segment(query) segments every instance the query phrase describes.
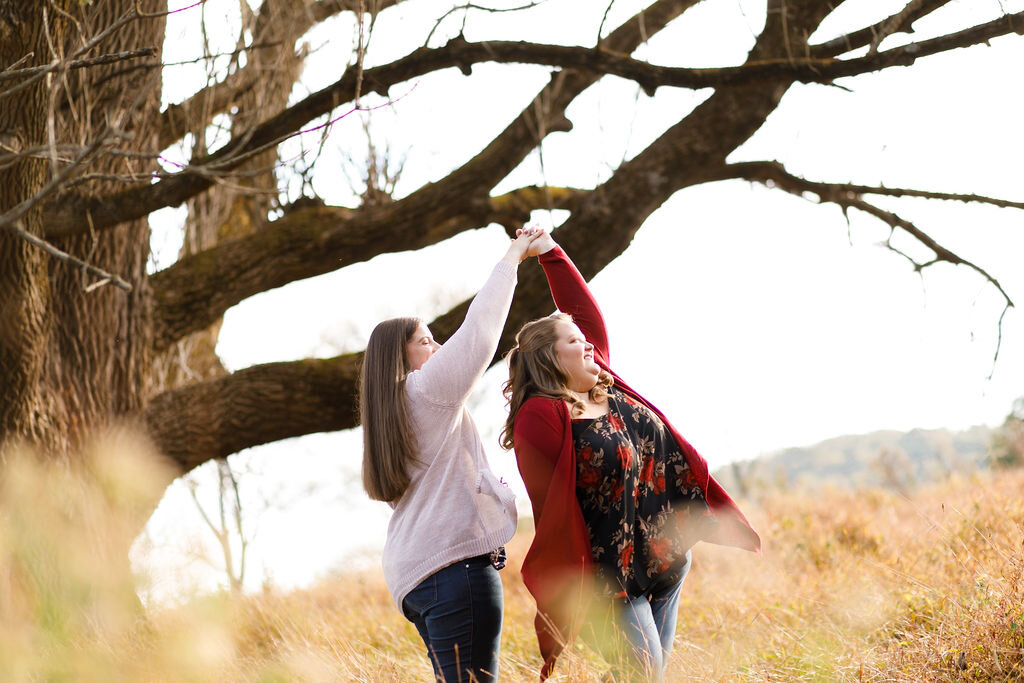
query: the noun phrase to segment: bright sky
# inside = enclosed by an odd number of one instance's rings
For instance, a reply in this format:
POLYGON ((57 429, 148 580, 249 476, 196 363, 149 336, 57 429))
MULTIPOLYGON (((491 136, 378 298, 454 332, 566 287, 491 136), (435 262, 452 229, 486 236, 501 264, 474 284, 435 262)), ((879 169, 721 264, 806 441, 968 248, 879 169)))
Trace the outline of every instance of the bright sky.
MULTIPOLYGON (((1024 323, 1017 309, 1005 316, 1000 358, 992 368, 1002 298, 979 275, 963 267, 937 265, 917 275, 904 258, 879 246, 889 231, 870 217, 851 213, 849 226, 839 210, 742 182, 728 182, 683 190, 645 223, 630 249, 591 283, 610 326, 613 365, 624 378, 662 409, 714 467, 847 433, 999 424, 1024 390, 1024 323)), ((813 85, 791 87, 778 110, 732 160, 779 160, 792 172, 812 179, 987 195, 1022 201, 1024 142, 1019 123, 1024 97, 1018 83, 1024 40, 1013 36, 876 75, 841 81, 842 88, 813 85)), ((476 291, 508 242, 495 226, 417 252, 395 254, 260 295, 227 312, 218 350, 229 367, 361 349, 378 320, 408 313, 429 319, 476 291)), ((300 585, 359 556, 374 562, 386 530, 387 508, 366 500, 357 481, 362 447, 357 433, 314 436, 259 448, 232 459, 258 470, 247 496, 300 500, 290 511, 270 510, 261 515, 249 561, 252 586, 266 577, 280 585, 300 585)), ((374 112, 374 125, 406 159, 399 194, 442 176, 471 155, 526 104, 546 77, 522 66, 475 66, 471 85, 453 74, 396 88, 396 106, 374 112)), ((533 154, 497 191, 533 182, 592 187, 708 94, 663 89, 652 99, 624 81, 607 79, 568 110, 575 131, 547 138, 543 161, 533 154)), ((916 223, 945 245, 991 272, 1017 304, 1024 305, 1024 212, 948 202, 879 199, 877 203, 916 223)), ((720 0, 700 3, 680 26, 659 36, 640 54, 656 63, 701 66, 738 63, 764 19, 755 1, 720 0)), ((152 563, 171 568, 179 585, 209 581, 194 562, 174 562, 182 544, 203 534, 197 525, 182 533, 182 522, 195 515, 183 486, 174 486, 150 524, 152 563)), ((513 457, 495 446, 504 411, 498 391, 504 368, 490 370, 471 404, 497 470, 522 493, 513 457)), ((387 11, 375 27, 376 41, 367 60, 381 62, 392 58, 425 37, 418 1, 387 11)), ((594 41, 601 12, 580 10, 567 22, 564 12, 596 4, 550 0, 551 21, 532 22, 534 41, 594 41)), ((311 91, 337 78, 352 28, 337 20, 309 38, 316 51, 306 69, 311 91)), ((919 26, 919 38, 1024 8, 1024 0, 952 2, 939 21, 919 26)), ((905 2, 849 1, 823 32, 831 35, 898 10, 905 2)), ((356 115, 335 125, 325 151, 325 165, 341 169, 361 143, 356 115)), ((474 13, 467 24, 467 38, 524 38, 508 13, 491 19, 474 13)), ((315 188, 330 202, 351 203, 343 177, 322 175, 315 188)), ((638 3, 617 3, 607 25, 615 26, 638 3)), ((903 237, 895 244, 920 258, 928 254, 903 237)), ((555 225, 565 217, 536 213, 536 220, 555 225)), ((167 212, 154 223, 174 225, 175 212, 167 212)), ((428 16, 440 16, 449 4, 437 2, 428 16)), ((207 13, 233 4, 210 2, 207 13)), ((161 251, 174 256, 174 238, 161 251)))

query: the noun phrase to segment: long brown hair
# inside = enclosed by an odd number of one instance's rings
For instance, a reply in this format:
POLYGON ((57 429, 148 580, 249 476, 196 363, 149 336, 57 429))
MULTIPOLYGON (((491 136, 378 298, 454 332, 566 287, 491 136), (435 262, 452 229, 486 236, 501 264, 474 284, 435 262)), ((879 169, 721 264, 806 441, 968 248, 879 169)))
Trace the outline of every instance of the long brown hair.
POLYGON ((404 317, 385 320, 376 326, 369 338, 361 369, 359 402, 364 446, 362 469, 363 486, 370 498, 388 502, 396 502, 410 485, 407 462, 415 454, 416 442, 407 413, 404 388, 406 376, 410 370, 406 354, 406 345, 422 322, 417 318, 404 317))
MULTIPOLYGON (((505 449, 513 448, 513 430, 517 413, 528 398, 539 396, 565 401, 571 405, 574 413, 584 411, 585 405, 568 388, 568 375, 558 362, 555 347, 558 338, 557 325, 559 321, 572 322, 572 317, 564 313, 556 313, 550 316, 526 323, 516 335, 516 344, 506 356, 509 368, 509 379, 503 384, 503 393, 508 404, 509 414, 500 437, 500 445, 505 449)), ((597 383, 589 392, 591 400, 599 400, 606 396, 613 383, 613 378, 607 371, 601 370, 597 383)))

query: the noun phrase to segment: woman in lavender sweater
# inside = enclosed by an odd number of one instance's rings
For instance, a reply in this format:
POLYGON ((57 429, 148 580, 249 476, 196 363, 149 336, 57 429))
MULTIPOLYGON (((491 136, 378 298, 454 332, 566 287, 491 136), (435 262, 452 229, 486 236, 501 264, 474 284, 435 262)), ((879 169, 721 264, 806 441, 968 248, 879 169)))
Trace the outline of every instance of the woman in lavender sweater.
POLYGON ((469 307, 464 323, 443 346, 436 343, 424 322, 415 318, 395 318, 376 325, 367 345, 361 379, 360 409, 364 435, 363 484, 370 498, 387 502, 394 508, 383 553, 383 568, 387 585, 398 608, 414 624, 423 639, 437 679, 448 682, 496 680, 503 605, 502 585, 497 571, 503 564, 503 545, 515 534, 517 519, 514 494, 491 473, 477 428, 464 403, 494 356, 511 303, 518 267, 541 230, 521 231, 469 307))

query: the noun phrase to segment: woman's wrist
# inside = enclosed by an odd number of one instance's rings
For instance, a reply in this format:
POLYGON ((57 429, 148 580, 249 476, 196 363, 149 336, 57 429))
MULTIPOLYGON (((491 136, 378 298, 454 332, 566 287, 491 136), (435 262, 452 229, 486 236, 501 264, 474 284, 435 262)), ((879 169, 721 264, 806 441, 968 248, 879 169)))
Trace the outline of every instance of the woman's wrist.
POLYGON ((525 250, 520 249, 516 245, 512 245, 508 250, 501 260, 512 265, 517 266, 525 259, 525 250))

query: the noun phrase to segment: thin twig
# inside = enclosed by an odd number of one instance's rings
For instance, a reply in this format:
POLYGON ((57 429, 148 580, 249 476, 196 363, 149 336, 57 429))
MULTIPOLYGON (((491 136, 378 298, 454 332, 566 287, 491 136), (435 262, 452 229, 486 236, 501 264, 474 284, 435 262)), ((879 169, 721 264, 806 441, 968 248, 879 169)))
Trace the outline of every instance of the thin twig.
POLYGON ((424 41, 423 47, 426 47, 435 32, 447 17, 457 12, 462 11, 467 12, 472 9, 486 12, 495 13, 514 12, 529 9, 544 4, 545 0, 539 0, 524 5, 508 8, 494 8, 468 3, 451 8, 435 21, 436 22, 424 41))
POLYGON ((79 58, 112 34, 138 17, 136 10, 132 9, 127 12, 93 37, 66 59, 57 64, 52 64, 45 70, 28 77, 24 82, 6 91, 0 91, 0 99, 8 97, 30 87, 43 77, 66 64, 79 58))
POLYGON ((1 226, 16 236, 42 249, 52 256, 88 274, 100 278, 100 280, 86 287, 85 291, 90 292, 99 287, 109 283, 129 292, 132 290, 132 285, 120 277, 103 270, 65 252, 46 241, 32 234, 25 229, 20 219, 1 226))
POLYGON ((31 60, 34 56, 35 52, 28 52, 20 58, 0 72, 2 74, 21 68, 20 65, 31 60))
MULTIPOLYGON (((63 68, 73 70, 109 64, 144 57, 151 57, 157 54, 156 48, 139 48, 139 49, 103 55, 94 58, 73 60, 65 64, 63 68)), ((56 61, 46 65, 22 68, 15 70, 7 70, 0 73, 0 82, 41 74, 44 75, 61 68, 61 62, 56 61)))
POLYGON ((364 31, 364 26, 365 0, 359 0, 359 5, 357 14, 358 32, 358 38, 356 68, 356 76, 355 93, 353 99, 355 106, 359 107, 363 75, 363 66, 366 47, 364 43, 365 38, 364 31))
POLYGON ((595 45, 600 46, 601 42, 601 38, 604 28, 606 22, 611 10, 615 3, 615 0, 610 0, 602 16, 602 18, 599 24, 595 45))

